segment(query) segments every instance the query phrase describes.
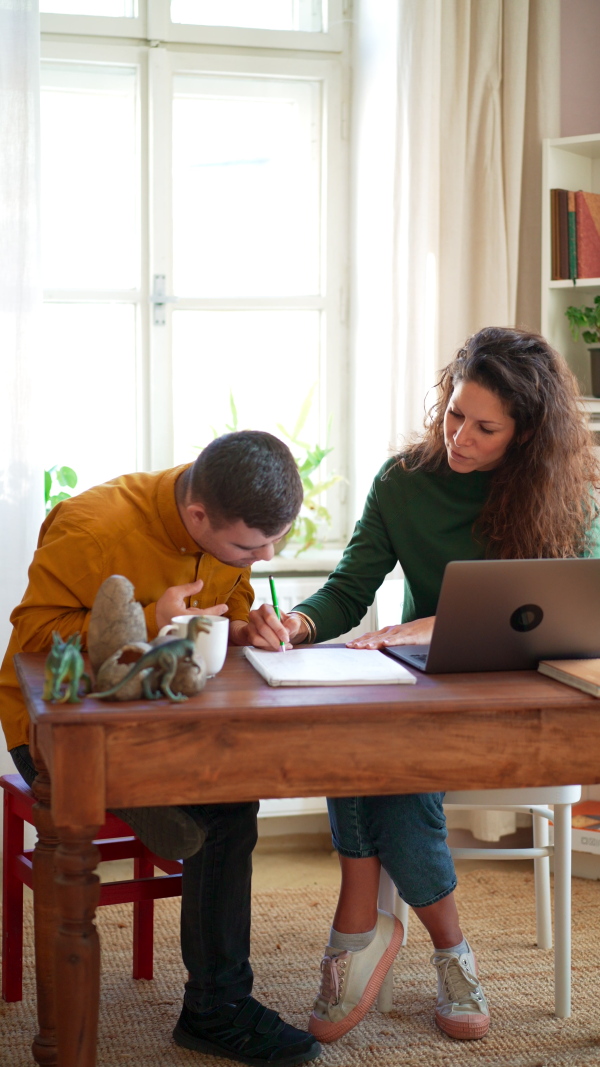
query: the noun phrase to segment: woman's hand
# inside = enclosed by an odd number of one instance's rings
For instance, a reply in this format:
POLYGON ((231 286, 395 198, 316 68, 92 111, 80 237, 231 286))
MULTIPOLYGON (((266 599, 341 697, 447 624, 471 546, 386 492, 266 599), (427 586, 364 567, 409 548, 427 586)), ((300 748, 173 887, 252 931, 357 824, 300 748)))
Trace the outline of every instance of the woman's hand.
POLYGON ((235 644, 252 645, 258 648, 273 651, 279 651, 281 647, 280 641, 284 641, 287 649, 292 648, 293 644, 302 641, 307 635, 306 625, 300 617, 294 614, 288 615, 281 613, 281 621, 272 607, 266 603, 256 610, 250 611, 248 623, 235 630, 235 644))
POLYGON ((388 626, 378 631, 367 633, 356 639, 347 643, 347 647, 361 649, 378 649, 388 646, 412 644, 426 644, 430 643, 435 620, 435 616, 418 619, 408 623, 388 626))

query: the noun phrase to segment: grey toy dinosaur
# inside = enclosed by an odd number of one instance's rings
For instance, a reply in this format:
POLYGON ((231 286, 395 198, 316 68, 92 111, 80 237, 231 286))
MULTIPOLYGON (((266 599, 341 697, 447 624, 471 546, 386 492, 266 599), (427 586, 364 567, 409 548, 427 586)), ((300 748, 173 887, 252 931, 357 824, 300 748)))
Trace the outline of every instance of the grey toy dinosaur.
POLYGON ((200 669, 194 659, 195 639, 198 632, 209 633, 209 628, 203 620, 196 616, 192 616, 188 625, 187 637, 168 640, 152 648, 141 657, 121 680, 111 688, 102 692, 90 693, 89 696, 99 699, 107 699, 113 697, 125 683, 142 672, 142 685, 144 697, 149 700, 157 699, 162 695, 175 702, 185 701, 187 697, 182 693, 174 694, 170 687, 180 662, 187 662, 200 669))

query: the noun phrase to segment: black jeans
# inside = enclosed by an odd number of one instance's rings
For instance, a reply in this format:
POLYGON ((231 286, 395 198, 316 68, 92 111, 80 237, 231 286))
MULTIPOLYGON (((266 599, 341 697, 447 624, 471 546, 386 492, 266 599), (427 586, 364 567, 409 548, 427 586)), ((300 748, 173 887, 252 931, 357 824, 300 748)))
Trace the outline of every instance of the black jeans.
MULTIPOLYGON (((249 961, 250 939, 252 852, 256 843, 258 802, 240 804, 194 805, 185 808, 206 833, 206 841, 197 854, 183 861, 181 921, 181 949, 184 964, 191 976, 186 984, 185 1001, 190 1010, 203 1011, 243 998, 252 991, 253 976, 249 961)), ((30 787, 37 774, 27 745, 11 749, 11 756, 21 775, 30 787)))

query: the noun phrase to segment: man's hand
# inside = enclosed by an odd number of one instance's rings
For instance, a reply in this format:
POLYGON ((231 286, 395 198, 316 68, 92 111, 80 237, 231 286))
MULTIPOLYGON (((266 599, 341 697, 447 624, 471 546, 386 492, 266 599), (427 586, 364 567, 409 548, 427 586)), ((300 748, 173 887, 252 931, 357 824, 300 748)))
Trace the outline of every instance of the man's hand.
POLYGON ((408 623, 389 626, 378 631, 367 633, 356 639, 347 643, 347 647, 359 649, 378 649, 388 646, 412 644, 430 644, 435 616, 413 620, 408 623))
POLYGON ((293 644, 302 641, 307 635, 307 631, 304 621, 298 616, 293 614, 289 615, 281 613, 281 622, 277 617, 275 610, 270 605, 264 604, 258 609, 250 612, 248 623, 236 627, 232 636, 234 643, 240 645, 252 645, 258 648, 274 651, 279 651, 283 640, 287 649, 292 648, 293 644))
POLYGON ((206 608, 187 608, 184 598, 192 596, 200 592, 204 584, 201 579, 195 582, 168 588, 156 603, 156 620, 158 630, 170 622, 172 618, 178 615, 224 615, 228 609, 228 604, 221 604, 206 608))

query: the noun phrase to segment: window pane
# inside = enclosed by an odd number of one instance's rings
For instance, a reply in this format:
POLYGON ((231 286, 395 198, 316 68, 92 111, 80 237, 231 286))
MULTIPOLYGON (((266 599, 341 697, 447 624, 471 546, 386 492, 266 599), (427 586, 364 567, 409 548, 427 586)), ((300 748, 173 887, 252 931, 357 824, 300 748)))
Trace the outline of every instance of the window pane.
POLYGON ((44 467, 48 469, 53 465, 73 467, 78 476, 77 492, 123 473, 136 469, 136 437, 135 308, 127 304, 70 304, 46 303, 43 314, 40 394, 44 396, 45 421, 42 434, 44 467))
MULTIPOLYGON (((230 403, 230 393, 237 409, 238 428, 266 430, 286 439, 277 424, 292 434, 308 389, 319 379, 320 313, 312 311, 182 311, 173 312, 173 374, 175 463, 185 462, 194 458, 199 448, 234 425, 230 403)), ((314 400, 300 435, 311 447, 319 441, 319 399, 315 388, 314 400)))
POLYGON ((300 30, 320 32, 322 28, 322 4, 313 0, 171 0, 171 19, 173 23, 183 23, 199 25, 239 27, 281 30, 300 30))
POLYGON ((136 122, 136 71, 134 67, 67 63, 44 61, 42 69, 41 129, 42 133, 42 245, 44 284, 46 288, 132 288, 138 286, 138 178, 136 122))
POLYGON ((41 13, 120 17, 131 18, 137 17, 137 0, 40 0, 39 9, 41 13))
POLYGON ((175 77, 173 144, 174 285, 177 296, 241 296, 299 295, 319 292, 320 91, 318 83, 298 80, 182 74, 175 77))

